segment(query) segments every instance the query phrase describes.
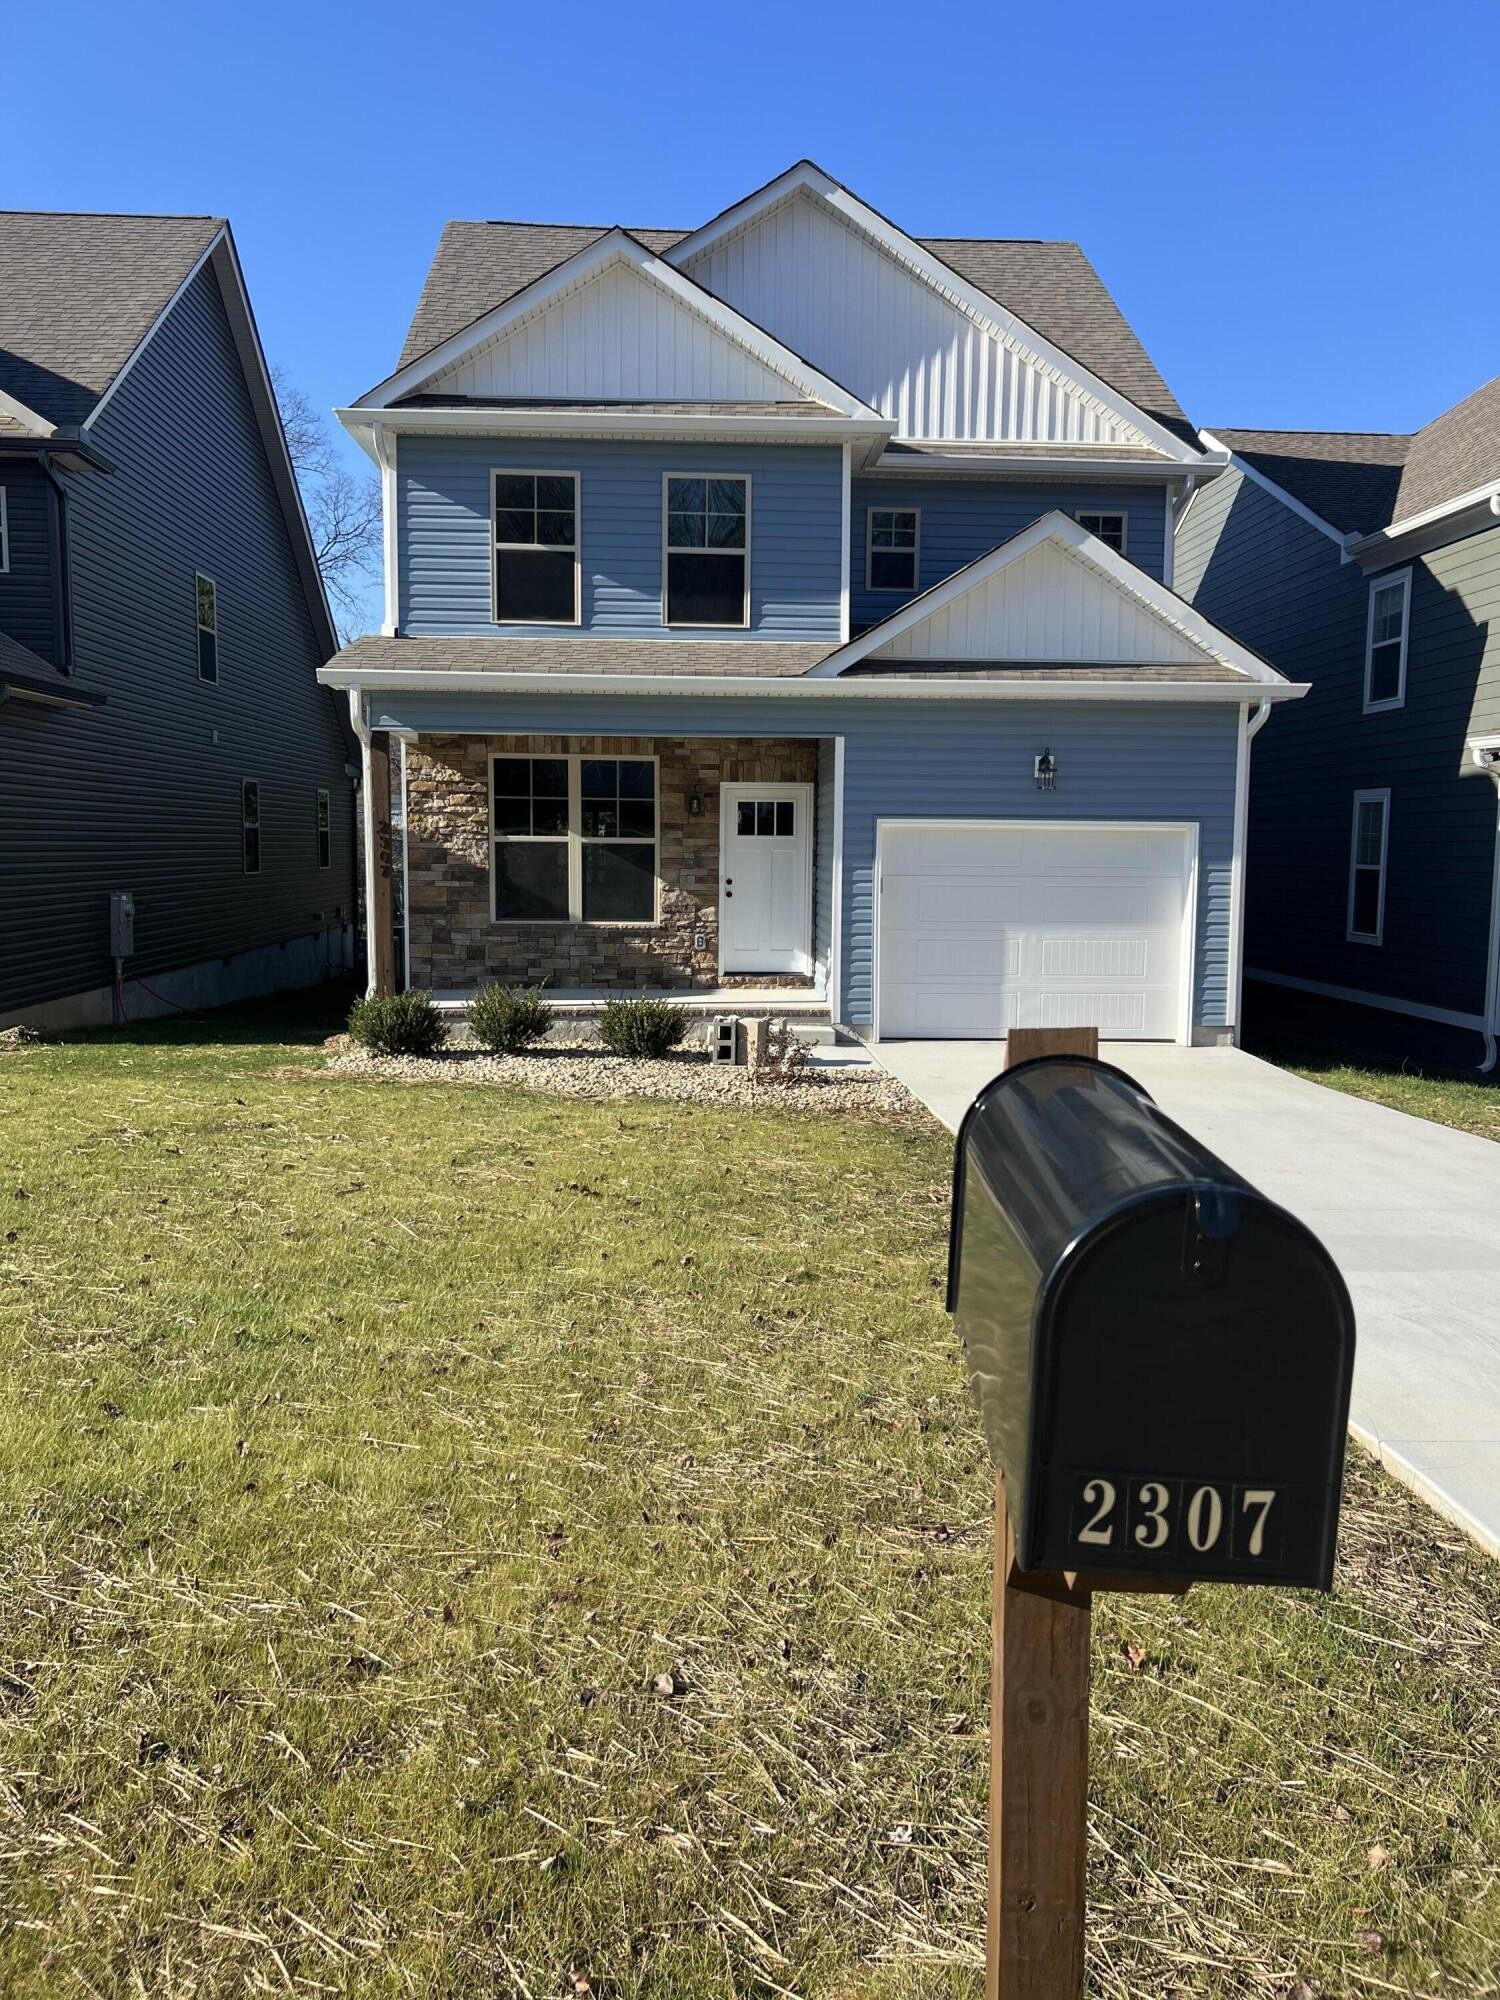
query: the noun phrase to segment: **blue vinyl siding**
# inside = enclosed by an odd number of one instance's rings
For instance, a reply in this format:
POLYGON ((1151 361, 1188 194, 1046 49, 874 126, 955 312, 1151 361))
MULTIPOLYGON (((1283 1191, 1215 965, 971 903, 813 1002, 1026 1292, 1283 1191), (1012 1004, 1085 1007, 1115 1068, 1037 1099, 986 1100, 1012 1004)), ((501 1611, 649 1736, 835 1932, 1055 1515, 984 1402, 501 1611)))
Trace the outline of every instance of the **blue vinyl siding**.
POLYGON ((0 571, 0 629, 53 665, 60 664, 56 626, 52 501, 47 478, 36 464, 0 458, 0 487, 5 488, 9 555, 9 571, 0 571))
POLYGON ((354 824, 339 697, 315 683, 322 654, 216 276, 207 265, 183 293, 90 433, 114 470, 68 475, 68 521, 77 685, 106 695, 100 709, 62 710, 9 702, 0 728, 0 838, 7 912, 0 930, 0 1012, 91 991, 109 982, 108 893, 135 892, 137 955, 129 970, 141 977, 311 936, 354 912, 354 824), (197 679, 194 571, 214 577, 218 594, 219 684, 197 679), (261 784, 262 871, 248 878, 242 868, 240 784, 248 776, 261 784), (317 867, 316 792, 330 791, 332 866, 317 867))
MULTIPOLYGON (((841 1017, 857 1027, 872 1021, 876 820, 883 818, 948 817, 1195 822, 1199 828, 1199 880, 1194 981, 1194 1019, 1202 1027, 1223 1026, 1227 1012, 1237 707, 1142 704, 818 699, 443 693, 370 696, 372 725, 442 734, 501 733, 845 738, 841 1017), (1051 747, 1061 770, 1057 792, 1043 796, 1035 790, 1032 759, 1042 746, 1051 747)), ((831 776, 832 758, 820 758, 820 789, 831 776)), ((831 830, 819 843, 831 869, 831 830)), ((820 836, 827 805, 820 796, 820 836)))
POLYGON ((1464 757, 1465 736, 1500 722, 1500 528, 1413 558, 1406 695, 1403 707, 1369 715, 1362 712, 1369 577, 1342 559, 1340 547, 1253 481, 1232 471, 1197 495, 1177 537, 1177 586, 1186 598, 1312 691, 1302 701, 1279 706, 1252 747, 1245 966, 1468 1014, 1483 1012, 1495 835, 1495 789, 1464 757), (1346 940, 1352 804, 1356 789, 1391 789, 1384 934, 1379 946, 1346 940))
POLYGON ((1051 510, 1124 512, 1127 516, 1126 556, 1159 580, 1164 574, 1166 504, 1161 488, 1093 485, 1045 486, 1006 482, 931 477, 906 479, 883 476, 853 479, 851 490, 851 625, 854 631, 883 619, 906 602, 909 594, 866 589, 867 512, 872 506, 920 509, 919 587, 927 590, 1051 510))
POLYGON ((670 472, 750 475, 750 637, 837 643, 840 635, 842 463, 838 447, 670 445, 583 440, 402 437, 397 470, 401 631, 414 635, 534 632, 539 628, 498 626, 492 621, 490 475, 494 467, 578 472, 582 571, 580 631, 616 637, 703 637, 702 631, 665 627, 662 619, 663 476, 670 472))

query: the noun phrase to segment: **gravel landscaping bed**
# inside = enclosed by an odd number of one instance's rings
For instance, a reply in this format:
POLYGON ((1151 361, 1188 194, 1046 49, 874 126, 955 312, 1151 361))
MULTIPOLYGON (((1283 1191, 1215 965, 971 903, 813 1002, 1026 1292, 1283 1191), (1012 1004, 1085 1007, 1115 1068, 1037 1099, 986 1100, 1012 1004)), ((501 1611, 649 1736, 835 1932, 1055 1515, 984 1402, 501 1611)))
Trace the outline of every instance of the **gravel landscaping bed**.
POLYGON ((520 1087, 566 1097, 594 1099, 655 1098, 768 1108, 784 1104, 787 1108, 923 1117, 922 1107, 901 1084, 874 1065, 806 1066, 793 1081, 755 1082, 746 1068, 712 1064, 705 1049, 684 1048, 662 1059, 628 1059, 607 1053, 597 1040, 580 1037, 551 1039, 524 1055, 501 1055, 459 1044, 432 1058, 375 1056, 353 1044, 336 1049, 327 1066, 332 1073, 366 1080, 520 1087))

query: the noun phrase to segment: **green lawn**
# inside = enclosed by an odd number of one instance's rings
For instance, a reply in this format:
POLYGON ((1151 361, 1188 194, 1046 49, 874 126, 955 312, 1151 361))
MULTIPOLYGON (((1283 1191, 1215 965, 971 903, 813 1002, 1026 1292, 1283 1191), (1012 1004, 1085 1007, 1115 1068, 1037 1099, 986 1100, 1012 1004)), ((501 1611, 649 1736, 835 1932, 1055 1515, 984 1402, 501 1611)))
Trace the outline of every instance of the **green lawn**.
MULTIPOLYGON (((316 1073, 324 1021, 269 1011, 0 1055, 0 1990, 7 1998, 261 1994, 926 2000, 980 1992, 990 1483, 941 1296, 949 1142, 933 1127, 353 1082, 316 1073)), ((1353 1468, 1337 1596, 1199 1589, 1184 1599, 1110 1598, 1097 1614, 1090 1949, 1093 1991, 1114 2000, 1210 1996, 1500 1993, 1500 1572, 1362 1461, 1353 1468)))
POLYGON ((1410 1114, 1500 1141, 1500 1083, 1485 1081, 1471 1081, 1407 1070, 1301 1057, 1283 1065, 1320 1084, 1378 1102, 1410 1114))

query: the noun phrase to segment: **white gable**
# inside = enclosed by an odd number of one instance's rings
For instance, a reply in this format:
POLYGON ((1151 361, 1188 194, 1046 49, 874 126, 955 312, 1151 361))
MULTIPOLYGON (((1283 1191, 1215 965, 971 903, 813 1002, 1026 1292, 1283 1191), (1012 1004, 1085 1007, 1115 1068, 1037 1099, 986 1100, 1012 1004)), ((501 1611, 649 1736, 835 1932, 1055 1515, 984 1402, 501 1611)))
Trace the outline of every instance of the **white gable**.
POLYGON ((684 245, 682 268, 705 287, 893 420, 899 437, 944 440, 1150 445, 1159 441, 1133 422, 1128 409, 1084 385, 1008 327, 975 313, 805 184, 788 197, 699 249, 684 245))
POLYGON ((620 257, 553 296, 428 379, 423 386, 427 393, 475 397, 661 402, 718 400, 762 402, 810 400, 804 391, 658 283, 638 264, 620 257))
POLYGON ((934 607, 912 619, 864 655, 870 661, 927 660, 1094 665, 1207 665, 1221 656, 1190 639, 1188 633, 1125 586, 1090 556, 1051 536, 985 575, 982 563, 968 588, 934 593, 934 607))

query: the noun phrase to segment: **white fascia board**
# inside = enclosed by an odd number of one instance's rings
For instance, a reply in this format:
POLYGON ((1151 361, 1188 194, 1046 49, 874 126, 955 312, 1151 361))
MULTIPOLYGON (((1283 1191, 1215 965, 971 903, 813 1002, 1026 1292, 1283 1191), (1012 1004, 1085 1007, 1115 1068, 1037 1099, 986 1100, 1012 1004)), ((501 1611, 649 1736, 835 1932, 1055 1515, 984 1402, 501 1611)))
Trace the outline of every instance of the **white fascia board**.
POLYGON ((43 439, 52 437, 55 433, 56 426, 6 392, 0 389, 0 412, 8 416, 22 427, 27 434, 43 439))
POLYGON ((830 208, 974 318, 1030 349, 1039 359, 1122 416, 1179 464, 1196 465, 1201 454, 1001 303, 985 293, 809 161, 803 161, 674 246, 665 254, 672 264, 683 265, 721 238, 742 229, 760 215, 804 189, 822 199, 830 208))
POLYGON ((1395 522, 1384 528, 1361 537, 1350 537, 1345 544, 1350 557, 1365 564, 1376 566, 1393 551, 1402 552, 1407 538, 1443 524, 1472 510, 1500 514, 1500 477, 1452 499, 1395 522))
POLYGON ((634 410, 547 408, 506 409, 491 407, 398 407, 356 407, 335 409, 334 415, 373 458, 375 451, 369 436, 374 425, 395 433, 547 436, 570 435, 695 438, 737 440, 764 438, 783 441, 800 438, 810 442, 863 440, 871 451, 879 451, 895 429, 884 417, 871 420, 828 412, 826 416, 649 412, 634 410))
MULTIPOLYGON (((804 676, 661 675, 341 668, 336 661, 317 672, 323 685, 372 693, 540 694, 638 697, 881 700, 932 700, 1110 701, 1232 705, 1246 702, 1246 689, 1241 683, 1150 681, 1148 668, 1108 670, 1115 678, 1084 682, 1002 682, 946 679, 935 675, 863 677, 831 681, 804 676)), ((1311 685, 1282 682, 1256 698, 1268 700, 1300 699, 1311 685)))
MULTIPOLYGON (((1187 469, 1195 480, 1215 477, 1230 469, 1230 457, 1207 459, 1186 469, 1180 461, 1157 456, 1150 460, 1094 457, 1068 457, 1028 458, 1026 447, 1020 445, 991 454, 959 453, 948 455, 929 450, 909 456, 884 456, 866 471, 870 474, 893 477, 961 476, 1035 480, 1051 477, 1099 481, 1181 482, 1187 469)), ((1133 447, 1100 447, 1095 450, 1125 452, 1133 447)))
POLYGON ((564 292, 587 281, 615 262, 627 263, 721 335, 784 378, 799 393, 826 404, 839 413, 881 423, 879 413, 642 245, 624 229, 615 228, 356 400, 354 409, 369 409, 419 391, 422 384, 540 310, 564 292))
POLYGON ((835 678, 894 638, 1025 557, 1045 542, 1052 542, 1101 573, 1110 582, 1218 663, 1237 669, 1257 685, 1284 686, 1284 677, 1248 648, 1217 627, 1172 590, 1115 552, 1059 510, 1052 510, 1025 529, 916 598, 811 670, 812 677, 835 678))
POLYGON ((1223 444, 1210 432, 1201 429, 1200 434, 1216 452, 1228 452, 1229 465, 1270 494, 1289 510, 1319 532, 1333 541, 1347 554, 1354 540, 1353 536, 1338 529, 1300 500, 1223 444))

